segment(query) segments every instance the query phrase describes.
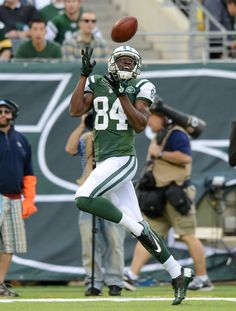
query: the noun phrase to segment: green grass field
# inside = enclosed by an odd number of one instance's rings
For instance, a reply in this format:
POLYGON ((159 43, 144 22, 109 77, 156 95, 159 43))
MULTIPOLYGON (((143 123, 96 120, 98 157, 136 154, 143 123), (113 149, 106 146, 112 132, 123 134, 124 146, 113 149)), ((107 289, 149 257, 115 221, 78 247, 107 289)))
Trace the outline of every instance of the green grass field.
POLYGON ((214 290, 209 292, 199 291, 197 292, 189 291, 186 299, 178 306, 172 306, 171 303, 173 296, 173 292, 170 285, 165 285, 153 287, 139 287, 135 292, 123 291, 122 296, 117 298, 108 296, 106 288, 104 289, 103 296, 98 297, 84 297, 84 287, 54 286, 42 286, 20 287, 14 289, 20 294, 19 298, 10 299, 0 298, 0 310, 5 311, 17 311, 21 310, 28 311, 39 311, 43 310, 50 311, 59 311, 64 310, 79 311, 77 310, 86 311, 137 311, 168 311, 177 308, 182 310, 201 311, 215 311, 215 309, 227 311, 236 311, 236 285, 224 285, 216 284, 214 290))

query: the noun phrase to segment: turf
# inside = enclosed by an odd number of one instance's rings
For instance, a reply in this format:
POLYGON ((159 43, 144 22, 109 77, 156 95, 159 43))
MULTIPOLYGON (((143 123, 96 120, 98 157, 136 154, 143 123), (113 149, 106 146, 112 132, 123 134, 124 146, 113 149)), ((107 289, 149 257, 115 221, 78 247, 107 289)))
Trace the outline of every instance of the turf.
POLYGON ((0 299, 0 310, 9 311, 45 311, 77 310, 90 311, 118 311, 122 310, 129 311, 168 311, 177 308, 181 308, 181 310, 202 311, 212 311, 218 308, 225 311, 236 311, 236 288, 235 284, 229 285, 224 285, 216 284, 214 290, 209 292, 197 291, 198 292, 189 291, 186 300, 179 306, 172 306, 171 303, 173 296, 173 292, 171 286, 167 285, 152 287, 142 287, 133 292, 123 290, 122 296, 117 298, 108 296, 107 290, 105 289, 102 296, 98 297, 84 297, 84 287, 56 286, 33 286, 14 288, 21 296, 18 298, 0 299), (234 298, 234 301, 227 301, 223 299, 234 298))

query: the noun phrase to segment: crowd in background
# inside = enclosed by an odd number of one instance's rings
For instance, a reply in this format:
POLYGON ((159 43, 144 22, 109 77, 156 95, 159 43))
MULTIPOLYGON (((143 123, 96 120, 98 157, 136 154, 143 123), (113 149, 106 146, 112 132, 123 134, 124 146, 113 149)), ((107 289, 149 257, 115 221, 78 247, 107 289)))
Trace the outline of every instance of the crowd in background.
POLYGON ((81 0, 64 0, 42 1, 5 0, 0 7, 0 47, 1 59, 7 61, 11 59, 56 59, 73 60, 80 59, 80 50, 88 45, 94 49, 94 55, 98 61, 100 59, 105 60, 109 53, 108 46, 98 27, 95 13, 89 11, 85 11, 81 0))
MULTIPOLYGON (((96 60, 106 60, 109 53, 108 45, 97 25, 96 12, 86 11, 86 1, 82 0, 0 0, 0 60, 4 61, 24 59, 61 59, 65 61, 71 61, 81 59, 80 51, 86 44, 92 47, 97 51, 93 54, 96 60), (90 14, 84 16, 83 13, 90 14)), ((198 0, 209 12, 227 31, 235 31, 236 0, 198 0)), ((209 58, 214 59, 223 57, 222 52, 218 52, 217 49, 223 44, 221 39, 214 37, 209 39, 209 45, 211 49, 216 50, 216 52, 210 52, 209 58)), ((230 41, 228 57, 234 57, 234 51, 236 46, 235 39, 231 35, 230 41)), ((176 4, 182 3, 186 8, 190 1, 183 1, 172 1, 176 4)), ((211 23, 210 30, 215 31, 215 26, 211 23)))

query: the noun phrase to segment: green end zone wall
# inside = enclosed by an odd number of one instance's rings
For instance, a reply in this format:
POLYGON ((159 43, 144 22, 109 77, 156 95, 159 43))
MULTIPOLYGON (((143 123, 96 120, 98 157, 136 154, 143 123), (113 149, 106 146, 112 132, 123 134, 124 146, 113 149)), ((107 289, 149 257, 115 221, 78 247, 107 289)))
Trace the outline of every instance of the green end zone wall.
MULTIPOLYGON (((38 181, 37 186, 37 199, 38 213, 26 220, 28 250, 27 254, 15 254, 8 276, 8 280, 49 280, 53 281, 72 280, 83 277, 84 271, 82 267, 80 237, 78 227, 78 212, 74 205, 73 199, 76 188, 76 179, 81 176, 81 166, 79 158, 69 156, 65 151, 65 143, 70 133, 80 122, 79 118, 71 118, 68 113, 68 107, 71 94, 80 76, 80 63, 31 63, 0 63, 0 97, 16 101, 20 108, 20 114, 16 121, 16 128, 26 135, 32 144, 34 165, 38 181)), ((231 122, 236 116, 236 64, 225 63, 204 65, 196 64, 144 65, 141 77, 150 79, 156 86, 158 93, 168 105, 184 112, 198 116, 207 122, 207 127, 202 135, 196 140, 192 140, 193 156, 193 182, 198 187, 197 206, 201 211, 199 219, 199 226, 219 226, 218 219, 222 219, 222 215, 216 214, 206 197, 205 179, 210 179, 214 176, 224 176, 227 181, 235 178, 235 170, 228 165, 228 141, 231 122)), ((235 252, 236 242, 228 248, 222 241, 215 241, 205 245, 209 273, 213 280, 227 280, 235 278, 235 252)), ((145 162, 146 152, 150 139, 150 131, 137 135, 136 143, 139 165, 136 180, 141 172, 145 162)), ((169 245, 175 256, 183 265, 191 265, 192 261, 187 252, 184 244, 173 240, 173 234, 170 234, 169 245)), ((143 274, 155 276, 161 280, 169 280, 168 275, 163 271, 161 266, 152 261, 149 265, 145 266, 143 274)), ((135 243, 134 239, 127 233, 125 259, 126 267, 130 264, 135 243)), ((106 74, 106 64, 98 63, 95 68, 95 73, 106 74)), ((231 204, 236 212, 236 205, 231 204)), ((233 194, 236 189, 232 188, 233 194)))

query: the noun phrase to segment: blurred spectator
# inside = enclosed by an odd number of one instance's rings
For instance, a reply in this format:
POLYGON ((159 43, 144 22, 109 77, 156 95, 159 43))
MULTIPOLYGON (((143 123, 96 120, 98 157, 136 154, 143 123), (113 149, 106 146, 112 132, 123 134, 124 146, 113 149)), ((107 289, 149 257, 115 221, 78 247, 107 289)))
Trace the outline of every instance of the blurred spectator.
POLYGON ((177 6, 178 6, 181 11, 187 16, 189 16, 189 9, 190 1, 192 0, 172 0, 173 3, 177 6))
POLYGON ((16 39, 28 37, 29 34, 28 29, 29 21, 38 16, 39 13, 34 6, 30 5, 22 5, 20 1, 21 0, 6 0, 0 7, 0 21, 4 23, 6 28, 6 36, 11 39, 16 39))
POLYGON ((33 59, 37 58, 58 59, 62 57, 61 49, 60 45, 54 42, 47 41, 45 38, 46 34, 46 24, 44 20, 39 18, 32 20, 32 21, 30 25, 30 35, 31 39, 21 43, 17 50, 15 58, 26 59, 30 58, 33 59))
POLYGON ((108 48, 107 42, 105 40, 99 31, 99 36, 93 34, 95 30, 97 34, 97 28, 96 15, 91 12, 84 12, 81 17, 79 24, 80 30, 73 33, 72 37, 64 41, 62 47, 62 51, 64 60, 68 61, 77 60, 81 59, 81 49, 85 48, 88 45, 93 48, 93 57, 97 60, 106 60, 108 57, 110 52, 108 48))
POLYGON ((51 3, 44 7, 40 10, 40 13, 43 19, 47 22, 50 20, 52 20, 55 16, 60 15, 64 13, 64 0, 53 0, 52 3, 51 3))
MULTIPOLYGON (((32 1, 28 0, 20 0, 21 4, 32 4, 32 1)), ((0 0, 0 5, 2 5, 3 4, 5 0, 0 0)))
POLYGON ((81 2, 81 0, 64 0, 64 14, 55 16, 52 20, 48 22, 47 33, 47 39, 52 40, 54 40, 61 44, 62 44, 64 40, 70 37, 74 31, 79 30, 79 23, 80 17, 82 13, 81 2))
MULTIPOLYGON (((233 31, 234 29, 234 24, 236 13, 236 0, 203 0, 203 4, 205 7, 218 22, 228 31, 233 31)), ((214 37, 210 39, 210 47, 211 49, 215 48, 215 49, 219 48, 220 49, 223 45, 222 38, 218 38, 214 37)), ((209 56, 213 59, 220 58, 222 58, 222 52, 220 51, 211 51, 209 56)), ((236 42, 232 42, 229 47, 229 56, 231 56, 231 52, 236 49, 236 42)), ((210 30, 213 31, 218 31, 219 29, 212 23, 210 23, 210 30)), ((232 41, 232 36, 228 36, 228 40, 232 41)))
POLYGON ((12 44, 11 40, 5 37, 5 27, 3 23, 1 21, 0 24, 0 61, 7 61, 11 59, 11 56, 12 44))
POLYGON ((39 10, 48 5, 53 1, 51 0, 27 0, 25 1, 29 3, 27 4, 31 4, 33 5, 39 10))

